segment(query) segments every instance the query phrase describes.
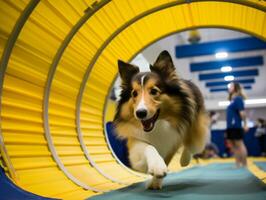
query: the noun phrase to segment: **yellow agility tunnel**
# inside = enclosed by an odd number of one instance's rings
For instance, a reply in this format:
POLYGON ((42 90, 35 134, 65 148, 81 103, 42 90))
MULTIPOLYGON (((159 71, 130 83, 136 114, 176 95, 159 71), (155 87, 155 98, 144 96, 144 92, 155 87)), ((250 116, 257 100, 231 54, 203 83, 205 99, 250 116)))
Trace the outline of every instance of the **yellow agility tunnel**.
POLYGON ((117 59, 130 60, 139 52, 147 46, 168 35, 189 29, 204 27, 217 27, 233 29, 248 33, 266 40, 266 2, 262 0, 232 0, 228 1, 210 0, 99 0, 0 0, 0 51, 1 55, 0 78, 0 112, 1 116, 0 137, 2 163, 6 173, 16 185, 32 193, 46 197, 68 199, 84 199, 99 193, 120 188, 132 183, 145 180, 146 176, 135 172, 122 165, 116 158, 109 146, 104 132, 106 107, 109 92, 113 82, 117 75, 117 59))

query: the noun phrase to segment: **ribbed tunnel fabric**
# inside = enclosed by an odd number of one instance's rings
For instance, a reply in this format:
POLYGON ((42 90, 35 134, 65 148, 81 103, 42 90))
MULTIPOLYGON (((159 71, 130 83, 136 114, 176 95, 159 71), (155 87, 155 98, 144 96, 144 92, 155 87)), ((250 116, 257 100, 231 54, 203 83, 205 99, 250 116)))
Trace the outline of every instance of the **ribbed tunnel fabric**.
POLYGON ((0 2, 0 51, 1 55, 0 82, 1 102, 0 106, 1 118, 0 138, 1 144, 1 154, 6 164, 6 172, 18 186, 35 194, 57 198, 86 198, 98 192, 117 189, 131 183, 145 180, 146 176, 135 172, 120 164, 112 153, 104 134, 104 116, 108 93, 117 74, 117 59, 129 61, 139 52, 150 44, 168 35, 192 28, 205 27, 216 27, 236 29, 259 37, 265 40, 266 32, 265 1, 219 1, 129 0, 100 1, 78 0, 31 0, 10 1, 6 0, 0 2))

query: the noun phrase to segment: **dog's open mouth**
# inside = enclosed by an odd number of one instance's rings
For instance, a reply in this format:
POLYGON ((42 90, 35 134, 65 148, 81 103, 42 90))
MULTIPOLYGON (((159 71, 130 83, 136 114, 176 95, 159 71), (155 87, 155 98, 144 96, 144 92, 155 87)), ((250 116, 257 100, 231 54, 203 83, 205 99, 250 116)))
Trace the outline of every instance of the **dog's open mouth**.
POLYGON ((158 118, 159 114, 160 111, 158 109, 157 111, 154 115, 154 116, 149 119, 145 120, 141 120, 141 122, 143 126, 143 128, 145 132, 149 132, 153 130, 155 123, 158 118))

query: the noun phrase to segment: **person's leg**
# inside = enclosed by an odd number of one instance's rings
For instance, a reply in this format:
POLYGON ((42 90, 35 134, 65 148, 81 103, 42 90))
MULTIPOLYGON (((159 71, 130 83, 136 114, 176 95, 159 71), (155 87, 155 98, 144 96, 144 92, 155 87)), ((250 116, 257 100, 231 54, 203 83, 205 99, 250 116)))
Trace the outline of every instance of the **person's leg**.
POLYGON ((229 141, 233 155, 235 159, 235 163, 237 168, 239 168, 241 164, 240 152, 236 142, 235 140, 229 140, 229 141))
POLYGON ((244 166, 248 165, 247 164, 247 151, 244 143, 243 140, 238 140, 236 141, 235 141, 238 151, 239 160, 241 165, 244 166))
POLYGON ((241 142, 241 146, 242 158, 242 162, 243 166, 245 166, 246 168, 247 164, 247 149, 245 145, 243 139, 241 142))

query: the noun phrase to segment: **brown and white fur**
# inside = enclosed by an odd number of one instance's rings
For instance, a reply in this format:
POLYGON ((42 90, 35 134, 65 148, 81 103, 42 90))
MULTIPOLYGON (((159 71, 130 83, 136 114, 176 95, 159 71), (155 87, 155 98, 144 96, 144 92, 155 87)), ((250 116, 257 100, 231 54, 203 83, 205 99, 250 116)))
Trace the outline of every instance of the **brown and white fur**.
POLYGON ((166 51, 162 51, 154 64, 150 66, 151 72, 140 73, 138 67, 119 60, 118 65, 122 82, 121 87, 122 87, 121 98, 118 105, 114 121, 116 131, 119 137, 128 139, 129 158, 132 168, 138 171, 151 174, 153 177, 147 186, 150 189, 161 189, 163 177, 167 175, 167 166, 180 146, 184 146, 180 162, 182 167, 188 165, 193 154, 199 153, 203 150, 207 138, 208 118, 205 111, 202 95, 197 87, 192 82, 178 78, 170 54, 166 51))

